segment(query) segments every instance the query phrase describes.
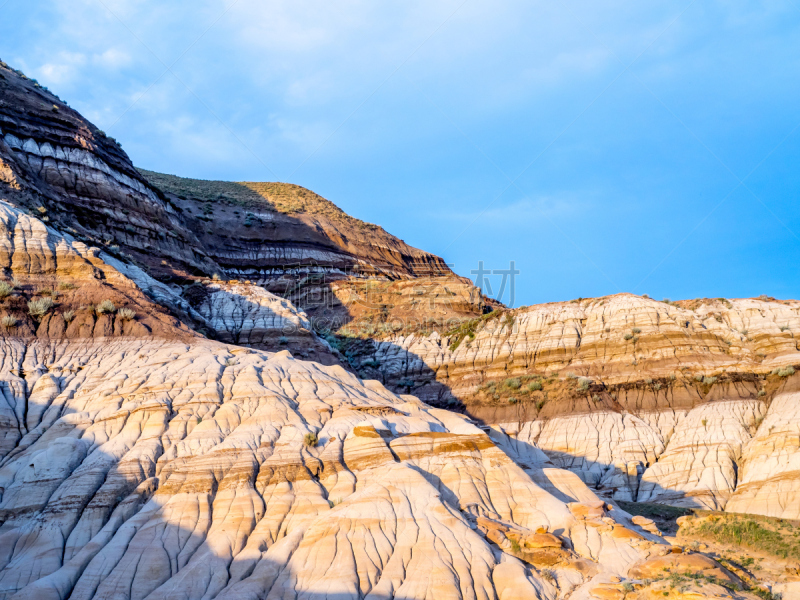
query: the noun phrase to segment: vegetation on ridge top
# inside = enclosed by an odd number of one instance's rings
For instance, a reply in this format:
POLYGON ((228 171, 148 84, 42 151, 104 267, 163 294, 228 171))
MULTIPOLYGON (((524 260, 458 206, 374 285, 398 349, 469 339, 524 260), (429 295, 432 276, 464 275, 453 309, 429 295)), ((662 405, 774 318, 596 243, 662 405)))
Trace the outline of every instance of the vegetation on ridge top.
POLYGON ((299 185, 277 182, 234 182, 193 179, 138 169, 141 174, 153 185, 164 191, 184 199, 193 199, 204 202, 227 202, 251 209, 265 210, 289 215, 306 214, 326 218, 334 222, 345 222, 360 229, 381 230, 379 226, 351 217, 332 202, 299 185))

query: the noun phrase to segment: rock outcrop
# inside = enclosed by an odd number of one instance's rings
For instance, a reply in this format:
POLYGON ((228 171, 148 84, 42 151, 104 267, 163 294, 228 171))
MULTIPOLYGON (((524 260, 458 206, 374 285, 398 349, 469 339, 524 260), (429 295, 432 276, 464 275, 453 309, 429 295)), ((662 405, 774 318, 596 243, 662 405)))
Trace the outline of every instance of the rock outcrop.
POLYGON ((799 519, 797 419, 792 409, 793 364, 800 363, 796 335, 800 328, 800 302, 767 299, 715 300, 669 303, 625 294, 606 298, 544 305, 494 313, 462 323, 448 332, 435 331, 427 335, 388 336, 365 345, 351 363, 396 390, 414 394, 430 403, 462 407, 468 414, 495 427, 512 441, 543 451, 553 466, 570 469, 600 494, 617 500, 658 502, 679 506, 752 512, 799 519))
POLYGON ((41 213, 51 224, 91 245, 102 246, 127 260, 133 259, 158 277, 189 280, 214 274, 244 279, 273 279, 286 275, 294 281, 309 274, 407 276, 454 276, 441 258, 409 246, 377 226, 350 217, 328 201, 299 186, 276 183, 235 183, 188 180, 135 169, 120 145, 34 81, 0 63, 0 189, 5 200, 28 211, 41 213))
POLYGON ((328 201, 296 185, 191 181, 135 169, 119 146, 50 93, 2 63, 0 78, 0 600, 317 598, 640 599, 668 596, 751 599, 745 580, 709 556, 672 546, 652 520, 622 511, 614 500, 636 500, 799 518, 800 375, 795 376, 800 303, 760 299, 663 303, 628 295, 505 311, 451 272, 439 258, 409 247, 379 228, 348 217, 328 201))
POLYGON ((47 342, 7 338, 2 341, 5 430, 19 433, 16 442, 4 445, 0 479, 0 548, 0 596, 5 598, 262 597, 288 592, 423 597, 431 595, 503 597, 496 589, 514 589, 535 597, 555 597, 558 590, 525 564, 545 559, 562 589, 581 588, 598 572, 623 576, 636 563, 666 552, 659 539, 644 532, 622 536, 616 528, 637 527, 618 509, 596 521, 576 518, 566 504, 542 488, 466 417, 431 408, 412 397, 398 397, 375 382, 364 382, 340 368, 296 360, 286 352, 271 355, 211 342, 144 341, 133 339, 47 342), (518 531, 523 550, 517 559, 513 547, 481 529, 487 519, 518 531))

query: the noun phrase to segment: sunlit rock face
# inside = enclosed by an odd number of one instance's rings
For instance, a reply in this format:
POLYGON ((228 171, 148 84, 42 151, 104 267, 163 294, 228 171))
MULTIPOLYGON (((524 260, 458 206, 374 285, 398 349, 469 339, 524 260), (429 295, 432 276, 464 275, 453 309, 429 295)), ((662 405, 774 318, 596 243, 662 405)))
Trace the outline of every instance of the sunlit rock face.
MULTIPOLYGON (((494 306, 450 272, 442 260, 344 214, 329 202, 298 186, 204 182, 136 171, 120 147, 66 105, 4 64, 0 65, 0 314, 0 599, 394 598, 412 599, 625 598, 624 579, 669 570, 709 574, 736 587, 740 581, 707 556, 674 553, 650 519, 632 518, 607 499, 637 500, 798 517, 798 387, 792 376, 764 374, 795 362, 799 303, 764 300, 702 301, 677 306, 628 295, 495 312, 455 334, 445 330, 494 306), (365 315, 370 323, 393 318, 417 318, 438 331, 430 335, 388 335, 356 361, 317 336, 308 315, 262 287, 276 280, 305 300, 317 284, 298 281, 313 270, 329 275, 383 275, 378 304, 347 311, 347 319, 365 315), (432 405, 473 393, 488 381, 541 372, 556 387, 512 404, 465 402, 466 416, 432 405), (213 220, 207 215, 209 184, 225 184, 213 220), (258 212, 243 217, 239 207, 260 205, 258 212), (576 391, 577 375, 590 381, 576 391), (432 301, 448 298, 445 310, 432 301)), ((354 278, 328 286, 343 306, 375 283, 354 278)), ((708 585, 704 597, 752 598, 708 585)))
POLYGON ((113 245, 158 276, 186 279, 217 273, 243 279, 271 279, 286 275, 295 282, 311 273, 322 273, 336 279, 350 272, 401 277, 453 275, 441 257, 411 247, 379 227, 350 217, 329 201, 300 186, 281 183, 244 183, 191 180, 136 169, 120 145, 57 97, 0 60, 0 192, 11 204, 29 210, 45 209, 51 223, 93 245, 113 245))
POLYGON ((635 524, 627 514, 602 501, 580 481, 553 467, 536 447, 477 427, 468 417, 428 406, 413 396, 397 396, 378 382, 361 380, 344 368, 295 359, 288 351, 273 353, 207 340, 161 308, 164 304, 223 335, 272 336, 277 328, 305 329, 305 316, 267 291, 228 283, 210 284, 201 297, 187 298, 138 269, 70 238, 12 207, 0 203, 0 256, 15 287, 1 302, 4 316, 19 315, 20 323, 2 328, 0 357, 0 598, 250 598, 329 595, 422 598, 443 595, 456 598, 557 597, 585 593, 599 578, 622 577, 635 565, 668 552, 661 538, 635 524), (53 301, 43 315, 24 314, 27 300, 47 297, 53 301), (137 308, 126 318, 120 307, 137 308), (115 306, 100 312, 104 300, 115 306))
MULTIPOLYGON (((2 343, 5 429, 19 433, 15 442, 4 447, 0 479, 0 548, 0 592, 4 598, 228 598, 341 593, 353 597, 371 593, 394 597, 502 597, 498 588, 537 597, 557 597, 558 589, 537 570, 553 568, 561 591, 581 587, 599 573, 624 575, 633 564, 666 550, 658 538, 633 525, 621 511, 602 507, 577 519, 568 505, 541 486, 483 431, 461 415, 429 407, 412 397, 394 395, 376 382, 362 381, 341 368, 293 359, 288 352, 268 354, 206 341, 191 342, 128 339, 45 342, 7 338, 2 343), (539 530, 552 532, 548 547, 532 536, 539 530)), ((597 497, 582 485, 579 500, 597 502, 597 497)), ((551 489, 576 494, 552 476, 551 489)))
POLYGON ((572 471, 600 495, 618 500, 658 502, 680 506, 788 516, 797 514, 796 419, 787 396, 795 386, 792 365, 800 362, 796 336, 800 329, 800 302, 769 299, 701 300, 671 303, 623 294, 606 298, 532 306, 488 316, 444 334, 379 339, 356 361, 394 390, 406 390, 431 403, 462 406, 469 415, 490 425, 513 442, 527 444, 543 451, 551 465, 572 471))
POLYGON ((755 433, 743 448, 739 485, 726 506, 729 511, 761 514, 790 519, 800 519, 800 393, 793 391, 776 395, 755 433))
MULTIPOLYGON (((670 304, 628 294, 620 294, 604 298, 537 305, 500 313, 498 317, 479 319, 470 335, 440 334, 400 336, 376 341, 371 358, 378 362, 388 381, 406 378, 421 386, 432 381, 445 384, 457 396, 467 398, 481 384, 494 377, 506 377, 528 373, 563 374, 568 372, 613 384, 646 379, 669 378, 684 371, 707 374, 725 370, 743 372, 767 372, 777 366, 800 361, 796 337, 800 331, 800 302, 753 299, 723 299, 687 301, 679 304, 670 304)), ((671 402, 665 387, 660 394, 651 392, 642 397, 622 397, 620 402, 636 408, 653 408, 671 402)), ((675 398, 684 406, 692 406, 692 397, 675 398)))

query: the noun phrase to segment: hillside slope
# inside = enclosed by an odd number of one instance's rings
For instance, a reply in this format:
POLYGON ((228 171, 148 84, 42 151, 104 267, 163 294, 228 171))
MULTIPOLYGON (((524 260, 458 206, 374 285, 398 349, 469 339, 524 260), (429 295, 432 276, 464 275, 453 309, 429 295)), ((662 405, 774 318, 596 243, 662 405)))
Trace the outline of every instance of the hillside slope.
POLYGON ((363 344, 350 362, 363 377, 374 377, 392 388, 441 406, 460 407, 470 416, 497 427, 517 443, 543 449, 552 465, 572 470, 601 495, 621 500, 660 502, 672 505, 747 512, 794 519, 800 518, 800 385, 798 337, 800 330, 800 302, 769 299, 701 300, 675 304, 623 294, 616 296, 498 311, 462 324, 448 334, 389 336, 363 344))
POLYGON ((314 193, 292 185, 205 182, 136 171, 120 147, 36 83, 0 64, 0 600, 325 598, 651 600, 655 598, 749 600, 800 587, 800 572, 792 557, 778 557, 758 583, 737 567, 663 535, 652 520, 623 511, 615 501, 637 500, 792 517, 797 512, 800 477, 800 382, 791 367, 797 360, 798 303, 761 299, 668 304, 628 295, 505 311, 441 264, 441 259, 406 246, 379 228, 354 220, 314 193))
POLYGON ((230 278, 261 279, 302 272, 335 272, 341 274, 381 274, 392 277, 453 275, 442 259, 409 246, 381 229, 348 216, 328 201, 299 186, 276 183, 253 183, 203 182, 136 170, 120 145, 35 82, 0 62, 0 184, 6 201, 46 217, 49 222, 85 241, 136 261, 157 277, 184 280, 216 273, 230 278))

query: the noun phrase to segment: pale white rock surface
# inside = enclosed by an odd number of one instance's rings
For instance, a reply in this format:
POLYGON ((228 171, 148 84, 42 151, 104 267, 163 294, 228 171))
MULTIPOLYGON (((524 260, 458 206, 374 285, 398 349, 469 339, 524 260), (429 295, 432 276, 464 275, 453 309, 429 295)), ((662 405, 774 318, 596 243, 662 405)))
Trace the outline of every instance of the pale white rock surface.
POLYGON ((766 372, 779 365, 791 364, 799 359, 796 336, 800 330, 800 302, 753 299, 699 300, 693 310, 629 294, 621 294, 580 302, 559 302, 520 308, 503 317, 487 319, 477 327, 473 337, 442 337, 438 334, 398 336, 375 342, 373 356, 388 379, 407 378, 423 383, 435 380, 448 385, 458 394, 471 392, 488 377, 504 377, 530 372, 551 373, 572 371, 611 383, 674 375, 681 368, 712 372, 728 368, 766 372))
POLYGON ((737 485, 737 462, 741 456, 743 446, 750 441, 754 424, 766 413, 765 403, 758 400, 711 401, 691 410, 677 426, 665 453, 643 474, 638 497, 639 501, 657 502, 673 505, 722 510, 737 485))
POLYGON ((752 439, 743 448, 739 485, 726 506, 727 511, 761 514, 788 519, 800 519, 800 392, 783 392, 774 398, 752 439))
POLYGON ((289 302, 256 285, 213 283, 206 286, 206 296, 196 309, 207 325, 216 332, 220 340, 240 344, 259 344, 267 340, 273 340, 279 336, 311 335, 311 324, 304 312, 299 311, 289 302))
MULTIPOLYGON (((474 527, 476 517, 489 518, 530 534, 541 528, 556 532, 566 544, 555 567, 567 587, 577 590, 590 583, 577 561, 588 560, 594 571, 623 576, 632 565, 663 549, 656 536, 626 534, 576 518, 565 502, 540 485, 480 429, 463 416, 429 407, 412 397, 394 395, 377 382, 362 381, 342 369, 294 359, 286 352, 270 354, 200 340, 190 343, 136 339, 39 341, 5 338, 0 346, 4 366, 2 390, 18 389, 17 405, 7 404, 6 414, 21 435, 0 463, 0 549, 0 598, 252 598, 341 594, 348 596, 498 598, 497 589, 530 597, 555 598, 558 592, 529 565, 495 544, 474 527), (306 445, 305 435, 316 434, 318 445, 306 445)), ((597 496, 573 483, 566 487, 574 495, 597 496)))

